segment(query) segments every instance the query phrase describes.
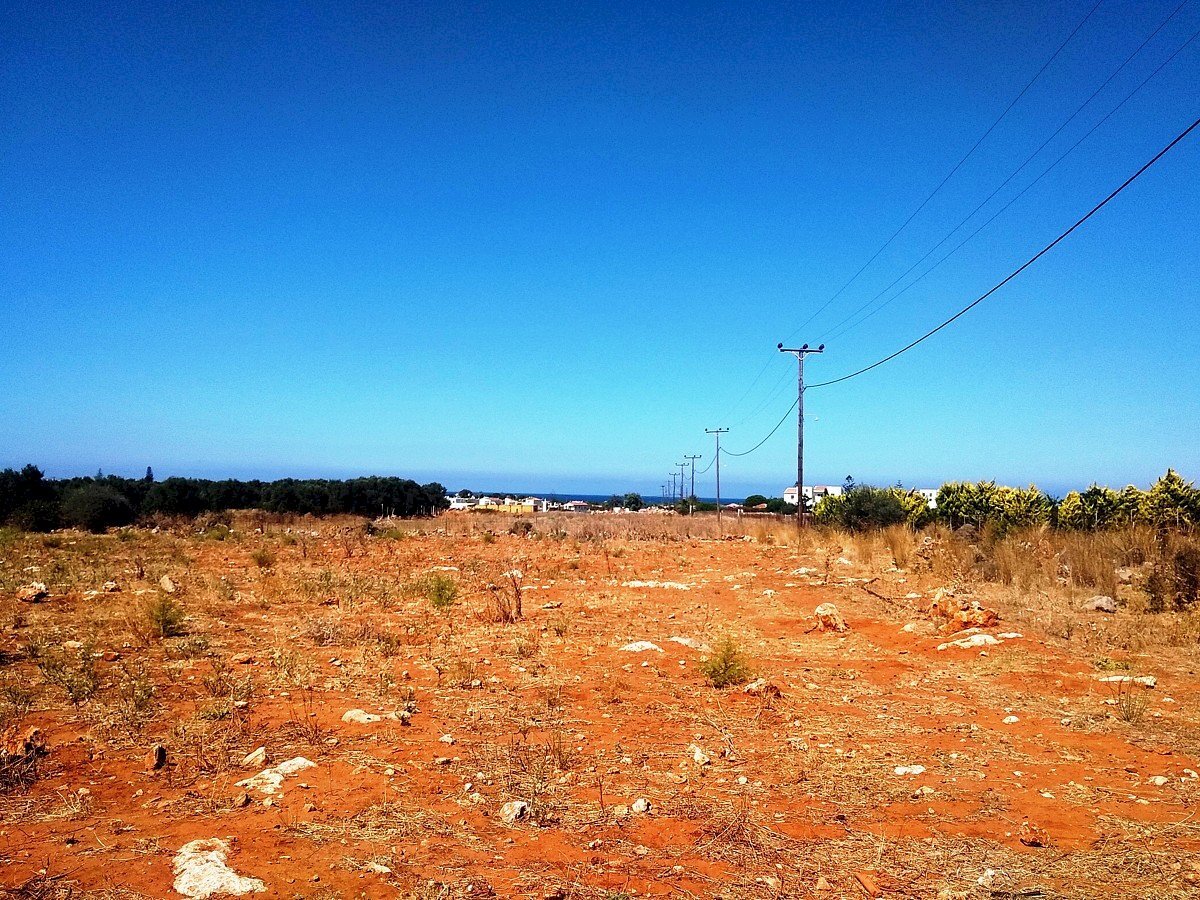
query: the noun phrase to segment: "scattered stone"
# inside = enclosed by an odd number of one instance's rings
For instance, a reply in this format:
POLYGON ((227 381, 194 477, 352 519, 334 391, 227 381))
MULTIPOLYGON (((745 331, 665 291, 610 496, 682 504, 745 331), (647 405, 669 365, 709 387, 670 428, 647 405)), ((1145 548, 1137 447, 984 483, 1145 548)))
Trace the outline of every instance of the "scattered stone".
POLYGON ((642 798, 638 798, 632 803, 631 808, 632 812, 636 814, 646 814, 650 812, 652 805, 648 799, 642 798))
POLYGON ((157 770, 161 769, 166 765, 168 754, 165 746, 160 743, 156 743, 151 747, 147 756, 147 768, 151 770, 157 770))
POLYGON ((1019 718, 1014 715, 1009 715, 1003 719, 1003 723, 1008 725, 1015 724, 1019 722, 1019 718))
POLYGON ((549 601, 545 603, 540 607, 544 610, 552 610, 557 609, 562 607, 562 601, 549 601))
POLYGON ((709 756, 705 752, 699 745, 693 743, 687 748, 688 752, 692 759, 697 765, 704 766, 709 765, 711 761, 709 756))
POLYGON ((973 628, 994 628, 1000 620, 997 611, 982 606, 978 600, 955 597, 952 591, 945 589, 937 589, 928 611, 936 618, 942 620, 941 631, 947 635, 973 628))
POLYGON ((249 794, 243 791, 234 796, 232 800, 232 806, 235 808, 243 808, 249 805, 251 801, 249 794))
POLYGON ((256 775, 238 782, 237 786, 252 790, 257 790, 264 794, 271 795, 278 792, 287 776, 295 775, 307 769, 316 767, 314 763, 303 757, 296 757, 280 763, 274 767, 265 769, 256 775))
POLYGON ((253 892, 264 892, 266 888, 264 882, 256 878, 240 876, 226 864, 230 850, 229 844, 219 839, 213 838, 192 841, 184 845, 174 857, 173 866, 175 877, 173 887, 178 893, 191 898, 207 898, 219 894, 242 895, 253 892))
POLYGON ((49 597, 49 593, 45 584, 40 582, 33 582, 18 591, 17 598, 20 602, 33 603, 41 602, 49 597))
POLYGON ((712 648, 708 645, 694 638, 683 636, 673 636, 668 638, 669 641, 673 642, 704 653, 710 653, 712 648))
POLYGON ((620 648, 620 651, 638 653, 648 651, 664 652, 661 647, 654 643, 646 640, 639 640, 625 645, 620 648))
POLYGON ((376 714, 368 713, 361 709, 355 709, 347 710, 340 719, 345 723, 368 724, 380 721, 382 717, 376 714))
POLYGON ((1043 848, 1050 846, 1050 837, 1042 828, 1027 820, 1021 823, 1018 833, 1018 838, 1020 843, 1028 847, 1043 848))
POLYGON ((168 574, 164 574, 159 581, 159 585, 162 590, 171 595, 177 591, 177 585, 168 574))
POLYGON ((824 876, 820 876, 816 882, 814 890, 818 892, 826 892, 832 889, 830 884, 824 876))
POLYGON ((847 558, 843 556, 836 559, 836 564, 844 566, 851 566, 853 565, 852 561, 847 558))
POLYGON ((816 607, 814 612, 817 622, 817 630, 823 631, 844 632, 848 630, 847 624, 834 604, 830 603, 822 603, 816 607))
POLYGON ((1096 675, 1095 678, 1102 683, 1135 684, 1151 689, 1155 688, 1157 684, 1157 680, 1155 676, 1146 675, 1142 676, 1116 675, 1096 675))
POLYGON ((504 803, 500 810, 500 817, 504 824, 512 825, 521 820, 525 819, 529 814, 529 804, 524 801, 517 800, 504 803))
POLYGON ((900 776, 915 776, 923 774, 926 770, 924 766, 919 764, 907 765, 896 766, 893 770, 895 775, 900 776))
POLYGON ((116 581, 108 580, 102 586, 102 590, 107 593, 116 593, 121 591, 120 585, 116 581))
POLYGON ((942 651, 953 648, 964 649, 970 649, 978 647, 996 645, 1000 643, 997 638, 985 633, 977 633, 955 640, 938 645, 937 650, 942 651))
POLYGON ((932 634, 935 630, 933 623, 921 621, 922 622, 910 622, 904 625, 900 631, 911 634, 932 634))
POLYGON ((456 743, 456 739, 452 735, 446 734, 439 738, 440 742, 448 745, 452 745, 456 743))
POLYGON ((266 765, 268 758, 265 746, 261 746, 244 756, 241 762, 241 767, 247 769, 253 769, 260 768, 266 765))
POLYGON ((624 582, 622 586, 633 588, 660 588, 687 591, 691 589, 689 585, 677 582, 670 582, 646 581, 635 580, 624 582))
POLYGON ((1096 595, 1089 599, 1082 605, 1082 609, 1089 611, 1094 611, 1112 614, 1117 612, 1117 605, 1115 601, 1111 596, 1103 595, 1096 595))
POLYGON ((751 682, 743 687, 743 693, 755 696, 761 696, 773 699, 782 696, 780 689, 775 685, 764 678, 760 678, 751 682))
POLYGON ((1154 786, 1161 787, 1167 785, 1170 779, 1165 776, 1157 775, 1159 776, 1153 776, 1148 779, 1148 783, 1154 786))

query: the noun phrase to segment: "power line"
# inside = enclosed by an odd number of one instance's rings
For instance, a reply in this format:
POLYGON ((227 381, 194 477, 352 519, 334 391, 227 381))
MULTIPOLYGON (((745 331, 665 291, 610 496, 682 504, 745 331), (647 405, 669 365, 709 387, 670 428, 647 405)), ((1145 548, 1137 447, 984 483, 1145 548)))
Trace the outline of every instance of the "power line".
POLYGON ((898 350, 871 364, 849 374, 824 382, 809 385, 810 388, 829 386, 857 377, 896 358, 945 328, 996 292, 1056 246, 1109 203, 1200 125, 1200 118, 1197 118, 1152 158, 1072 225, 1020 266, 983 294, 937 326, 898 350))
POLYGON ((802 330, 818 316, 858 278, 906 228, 953 176, 968 160, 1054 61, 1086 23, 1100 6, 1103 0, 1098 0, 1087 13, 1029 81, 948 173, 908 217, 854 274, 851 278, 790 334, 789 339, 802 330))
MULTIPOLYGON (((855 328, 875 313, 869 313, 857 322, 850 322, 877 301, 917 268, 944 244, 1004 188, 1086 108, 1176 15, 1191 0, 1182 0, 1158 26, 1107 78, 1074 112, 1063 121, 1053 133, 989 194, 919 259, 878 293, 825 332, 820 339, 840 337, 855 328), (849 322, 848 328, 841 328, 849 322)), ((1029 185, 1001 208, 1001 213, 1060 162, 1122 106, 1194 39, 1195 34, 1114 108, 1029 185)), ((937 263, 875 310, 882 309, 918 282, 968 241, 963 241, 937 263)), ((977 229, 967 240, 973 238, 981 229, 977 229)), ((994 214, 985 225, 994 220, 994 214)))
POLYGON ((737 457, 748 455, 754 452, 773 436, 788 418, 795 409, 799 401, 798 397, 792 404, 784 415, 770 432, 760 441, 753 447, 746 451, 740 452, 731 452, 721 447, 720 453, 730 456, 737 457))

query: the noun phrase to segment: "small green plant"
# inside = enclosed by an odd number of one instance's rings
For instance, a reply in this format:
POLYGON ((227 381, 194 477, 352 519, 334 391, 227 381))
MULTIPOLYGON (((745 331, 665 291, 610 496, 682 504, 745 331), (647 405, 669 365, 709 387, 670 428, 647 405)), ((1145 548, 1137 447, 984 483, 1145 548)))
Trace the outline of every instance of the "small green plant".
POLYGON ((274 553, 267 548, 259 548, 251 553, 251 560, 261 569, 271 568, 277 562, 274 553))
POLYGON ((99 680, 92 654, 92 647, 87 643, 74 650, 43 648, 35 660, 46 682, 62 689, 71 703, 77 706, 91 699, 96 693, 99 687, 99 680))
POLYGON ((166 638, 179 636, 183 634, 186 615, 181 605, 165 592, 157 595, 146 602, 143 608, 144 619, 152 636, 158 638, 166 638))
POLYGON ((1140 724, 1145 715, 1149 701, 1146 690, 1131 679, 1109 683, 1109 687, 1117 712, 1117 717, 1128 724, 1136 726, 1140 724))
POLYGON ((439 573, 434 573, 423 580, 421 591, 435 610, 446 610, 453 606, 458 599, 458 586, 454 579, 439 573))
POLYGON ((700 665, 700 671, 714 687, 721 688, 742 684, 750 680, 753 674, 748 660, 731 636, 726 636, 710 656, 703 660, 700 665))
POLYGON ((17 731, 33 706, 34 700, 34 693, 15 681, 6 681, 0 685, 0 744, 17 731))

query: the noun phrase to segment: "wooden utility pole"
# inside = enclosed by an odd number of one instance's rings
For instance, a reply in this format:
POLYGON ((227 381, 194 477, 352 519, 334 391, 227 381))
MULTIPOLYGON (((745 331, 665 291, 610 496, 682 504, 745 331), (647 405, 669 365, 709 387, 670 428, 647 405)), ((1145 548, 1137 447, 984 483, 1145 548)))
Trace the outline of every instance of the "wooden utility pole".
POLYGON ((690 479, 689 510, 689 514, 694 514, 695 484, 695 460, 702 458, 702 455, 685 455, 685 460, 689 461, 691 466, 690 479))
POLYGON ((822 353, 826 347, 823 343, 817 348, 811 348, 807 343, 798 348, 785 348, 781 342, 776 347, 781 353, 795 353, 798 363, 797 442, 797 525, 798 529, 806 522, 807 512, 803 490, 804 430, 804 358, 811 353, 822 353))
POLYGON ((681 504, 684 499, 683 493, 685 481, 684 473, 687 467, 687 462, 682 462, 677 464, 676 465, 680 468, 679 479, 679 498, 681 504))
POLYGON ((715 458, 716 474, 716 494, 718 517, 718 529, 719 535, 721 534, 722 520, 722 513, 720 483, 720 434, 729 432, 729 428, 718 428, 716 429, 705 429, 706 433, 715 435, 716 441, 716 454, 715 458))

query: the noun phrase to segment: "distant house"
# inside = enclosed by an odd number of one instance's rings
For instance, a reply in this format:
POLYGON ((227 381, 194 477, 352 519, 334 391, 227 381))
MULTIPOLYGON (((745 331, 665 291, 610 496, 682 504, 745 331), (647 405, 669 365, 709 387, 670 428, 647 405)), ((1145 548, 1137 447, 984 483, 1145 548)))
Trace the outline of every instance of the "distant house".
POLYGON ((477 499, 473 497, 464 497, 452 496, 447 498, 449 502, 449 510, 464 510, 474 508, 477 504, 477 499))
POLYGON ((924 489, 915 489, 914 492, 922 496, 926 501, 929 509, 937 509, 937 501, 938 489, 928 488, 924 489))
POLYGON ((569 512, 576 512, 585 513, 590 512, 591 508, 590 504, 584 501, 578 500, 573 500, 562 503, 562 509, 569 512))
MULTIPOLYGON (((844 491, 843 487, 838 485, 813 485, 804 487, 803 492, 806 502, 813 503, 827 496, 841 496, 844 491)), ((797 505, 798 488, 794 485, 784 489, 783 498, 786 503, 797 505)))

